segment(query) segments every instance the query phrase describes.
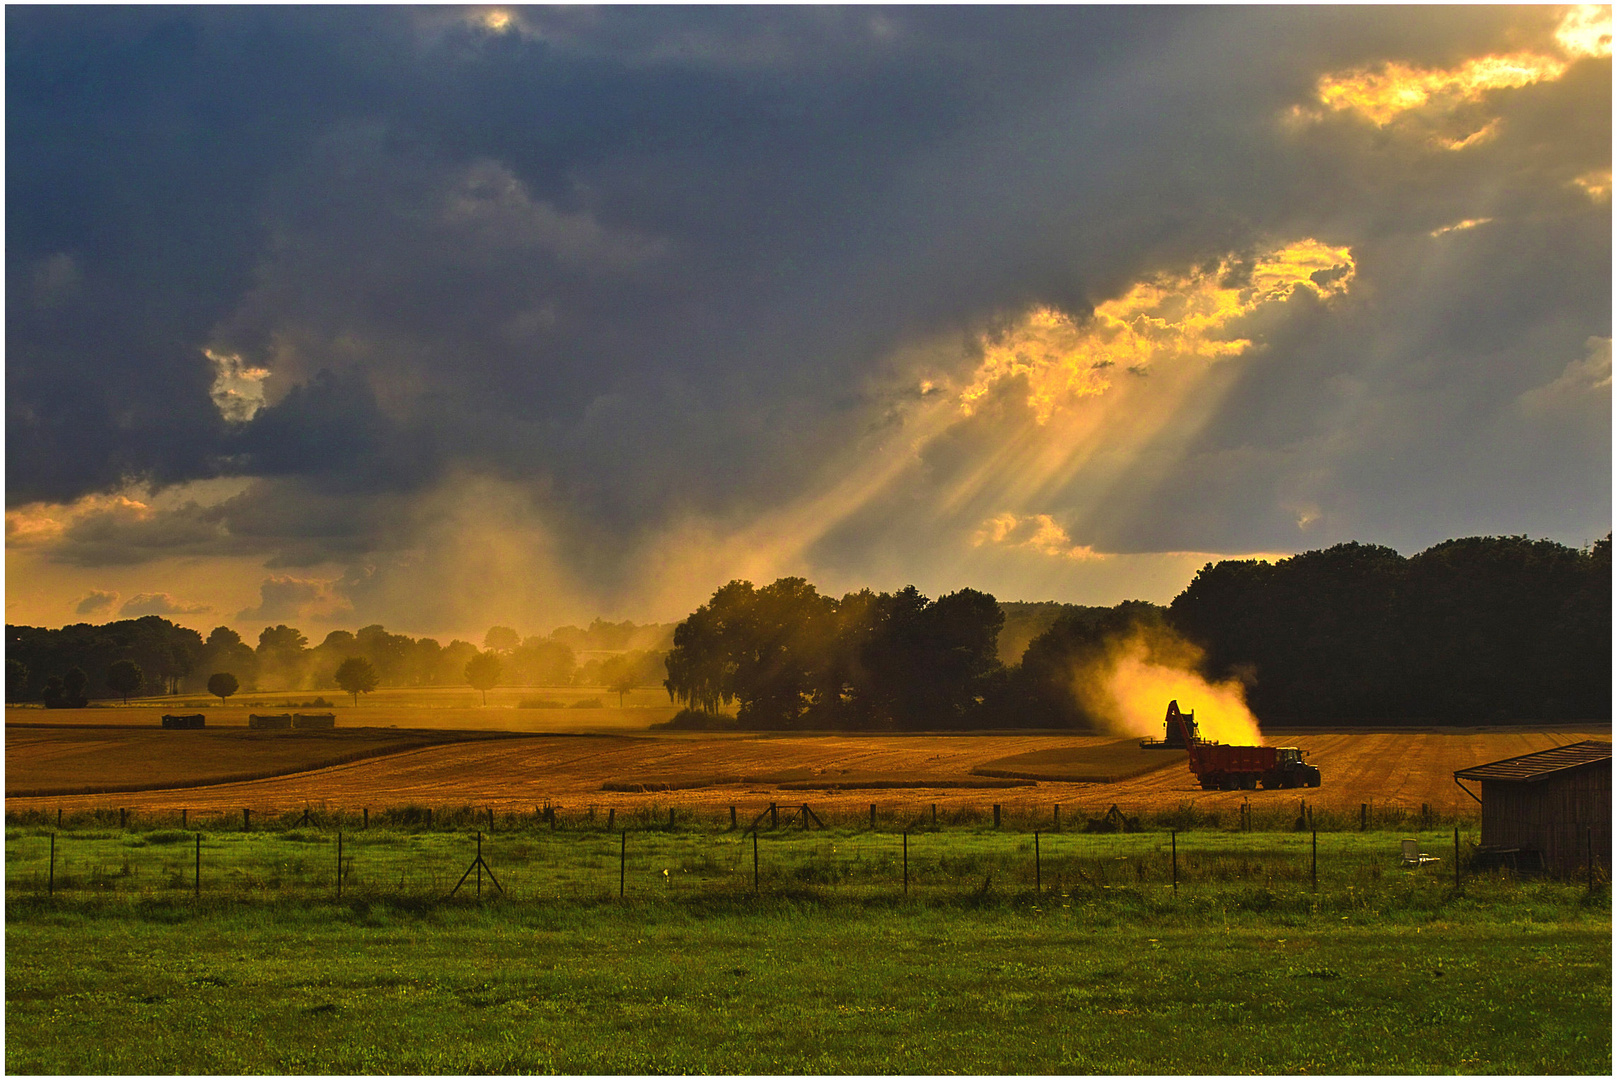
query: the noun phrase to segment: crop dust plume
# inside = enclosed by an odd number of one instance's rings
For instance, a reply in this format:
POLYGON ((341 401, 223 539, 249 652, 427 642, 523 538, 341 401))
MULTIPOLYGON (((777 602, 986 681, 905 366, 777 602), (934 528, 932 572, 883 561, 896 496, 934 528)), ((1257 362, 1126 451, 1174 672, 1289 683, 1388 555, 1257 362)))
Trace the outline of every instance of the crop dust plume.
POLYGON ((1238 681, 1210 682, 1196 672, 1204 656, 1201 649, 1167 630, 1141 628, 1116 641, 1099 660, 1080 671, 1072 683, 1080 704, 1110 729, 1131 736, 1161 738, 1164 734, 1162 725, 1168 702, 1176 699, 1183 712, 1193 711, 1202 739, 1240 745, 1262 745, 1259 723, 1246 704, 1244 686, 1238 681))

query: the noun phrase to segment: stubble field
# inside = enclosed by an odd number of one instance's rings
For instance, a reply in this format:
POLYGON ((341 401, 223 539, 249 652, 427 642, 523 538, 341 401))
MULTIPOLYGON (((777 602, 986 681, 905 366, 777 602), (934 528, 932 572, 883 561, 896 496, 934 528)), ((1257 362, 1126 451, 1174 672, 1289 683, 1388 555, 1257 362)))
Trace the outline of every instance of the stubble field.
POLYGON ((1462 729, 1273 733, 1269 741, 1302 747, 1325 774, 1322 788, 1302 791, 1204 792, 1186 768, 1183 753, 1136 750, 1132 739, 1047 734, 783 735, 651 732, 653 709, 452 709, 393 704, 340 711, 335 732, 252 732, 223 725, 193 732, 163 731, 141 710, 8 710, 7 810, 127 808, 235 812, 244 806, 267 812, 313 806, 341 810, 402 805, 487 807, 503 813, 529 811, 547 801, 564 812, 637 808, 651 802, 715 814, 734 804, 753 814, 770 803, 808 803, 838 814, 875 804, 885 813, 904 813, 933 802, 948 810, 1002 803, 1011 812, 1039 815, 1058 802, 1074 813, 1101 813, 1114 803, 1128 813, 1161 811, 1189 803, 1208 809, 1296 805, 1301 797, 1318 809, 1357 813, 1360 804, 1468 816, 1476 805, 1451 779, 1456 769, 1594 737, 1609 737, 1609 725, 1568 725, 1555 729, 1462 729), (478 720, 491 729, 514 718, 534 725, 502 739, 469 738, 478 720), (1114 776, 1124 777, 1108 784, 1061 778, 1114 776), (114 712, 119 724, 99 723, 114 712))

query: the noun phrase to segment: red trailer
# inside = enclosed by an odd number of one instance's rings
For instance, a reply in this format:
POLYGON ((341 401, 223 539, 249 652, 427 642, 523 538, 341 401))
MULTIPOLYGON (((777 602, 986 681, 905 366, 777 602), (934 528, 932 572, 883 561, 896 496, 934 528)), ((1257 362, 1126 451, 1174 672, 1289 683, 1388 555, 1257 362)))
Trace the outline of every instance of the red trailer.
POLYGON ((1293 747, 1243 746, 1228 745, 1197 738, 1190 733, 1175 700, 1168 705, 1166 724, 1177 728, 1187 747, 1190 771, 1196 776, 1202 788, 1208 790, 1254 789, 1260 784, 1267 789, 1321 786, 1320 769, 1302 761, 1303 751, 1293 747))

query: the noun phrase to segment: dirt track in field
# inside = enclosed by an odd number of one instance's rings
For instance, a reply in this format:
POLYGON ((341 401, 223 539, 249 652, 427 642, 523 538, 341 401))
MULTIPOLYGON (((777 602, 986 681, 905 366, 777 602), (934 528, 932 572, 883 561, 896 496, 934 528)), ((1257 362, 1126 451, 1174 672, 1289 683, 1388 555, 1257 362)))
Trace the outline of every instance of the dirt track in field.
POLYGON ((498 811, 529 811, 548 800, 567 811, 639 808, 652 802, 717 812, 730 804, 753 814, 774 801, 849 813, 873 803, 885 809, 1005 805, 1012 810, 1061 803, 1073 814, 1102 812, 1114 802, 1129 813, 1193 803, 1210 808, 1241 803, 1293 805, 1301 793, 1315 807, 1356 813, 1361 802, 1417 810, 1423 802, 1442 813, 1469 813, 1475 805, 1452 781, 1454 770, 1593 737, 1609 739, 1609 727, 1576 730, 1316 733, 1277 736, 1273 741, 1303 748, 1324 773, 1324 786, 1306 792, 1203 792, 1185 767, 1175 767, 1112 784, 1039 782, 1035 786, 989 789, 954 785, 984 783, 971 768, 1013 754, 1114 742, 1115 737, 1070 737, 1049 735, 759 736, 566 737, 546 736, 406 750, 383 757, 268 779, 165 791, 7 800, 7 809, 119 807, 154 810, 286 810, 311 805, 350 810, 408 804, 490 807, 498 811), (606 791, 607 784, 672 785, 672 790, 606 791), (833 786, 930 783, 929 787, 833 786))

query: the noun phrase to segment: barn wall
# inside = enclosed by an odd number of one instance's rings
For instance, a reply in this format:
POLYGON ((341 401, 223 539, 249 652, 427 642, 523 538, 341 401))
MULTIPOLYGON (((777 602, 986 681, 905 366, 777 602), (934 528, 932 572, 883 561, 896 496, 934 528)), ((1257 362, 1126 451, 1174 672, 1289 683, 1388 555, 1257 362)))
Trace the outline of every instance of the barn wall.
POLYGON ((1547 868, 1569 873, 1583 867, 1591 828, 1594 859, 1603 867, 1611 866, 1611 765, 1609 761, 1574 770, 1539 782, 1482 781, 1482 842, 1485 846, 1538 850, 1547 868))

